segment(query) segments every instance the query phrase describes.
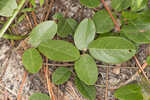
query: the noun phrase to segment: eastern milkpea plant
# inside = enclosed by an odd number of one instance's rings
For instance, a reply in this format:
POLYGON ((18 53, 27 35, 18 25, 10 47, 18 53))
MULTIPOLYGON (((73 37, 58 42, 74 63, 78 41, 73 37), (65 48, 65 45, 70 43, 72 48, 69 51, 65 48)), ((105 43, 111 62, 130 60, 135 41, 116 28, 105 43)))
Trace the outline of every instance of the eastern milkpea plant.
MULTIPOLYGON (((142 44, 150 44, 150 14, 149 16, 150 11, 147 5, 149 0, 112 0, 111 3, 112 8, 114 11, 112 15, 116 18, 120 19, 121 27, 120 32, 114 32, 115 25, 108 12, 104 9, 98 11, 94 14, 92 18, 85 18, 78 24, 74 19, 70 18, 66 18, 60 13, 55 14, 53 17, 54 20, 49 20, 41 23, 34 28, 30 33, 28 42, 32 47, 24 52, 23 57, 23 64, 27 71, 33 74, 38 73, 42 66, 43 62, 42 55, 43 55, 52 61, 61 62, 70 62, 74 63, 73 69, 75 72, 74 78, 74 82, 77 88, 84 97, 90 100, 95 100, 96 96, 96 89, 94 85, 98 79, 98 70, 96 60, 104 63, 111 64, 120 64, 129 60, 137 53, 138 46, 142 44), (70 36, 73 36, 74 43, 66 40, 54 40, 54 36, 57 35, 63 38, 70 36)), ((148 100, 143 96, 141 87, 137 84, 132 84, 119 88, 115 93, 115 97, 121 100, 148 100)), ((69 80, 73 72, 70 68, 62 66, 58 68, 53 72, 52 77, 52 82, 57 85, 62 84, 69 80)), ((93 8, 99 7, 101 1, 97 0, 80 0, 80 3, 92 9, 93 8)), ((29 100, 35 100, 34 98, 46 97, 41 100, 47 100, 50 98, 46 95, 37 93, 31 96, 29 100)), ((5 8, 1 7, 4 9, 0 10, 0 15, 9 16, 9 14, 5 12, 5 8)), ((7 1, 1 0, 5 3, 7 1)), ((0 34, 5 32, 3 30, 0 34)))

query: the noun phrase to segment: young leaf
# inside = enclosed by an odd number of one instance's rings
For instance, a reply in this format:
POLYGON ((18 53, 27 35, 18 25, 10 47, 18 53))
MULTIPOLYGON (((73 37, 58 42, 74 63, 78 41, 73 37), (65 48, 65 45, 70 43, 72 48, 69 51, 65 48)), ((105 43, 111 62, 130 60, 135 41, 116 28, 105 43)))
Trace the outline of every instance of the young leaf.
POLYGON ((65 18, 64 17, 62 13, 55 13, 57 14, 53 15, 53 19, 56 20, 60 20, 61 18, 65 18))
POLYGON ((39 0, 40 2, 40 6, 42 7, 44 3, 45 0, 39 0))
POLYGON ((12 15, 14 11, 17 7, 17 5, 16 0, 0 0, 0 16, 3 16, 8 17, 12 16, 12 15))
POLYGON ((143 98, 140 86, 137 84, 131 84, 124 86, 115 91, 115 97, 119 99, 120 100, 143 100, 143 98))
POLYGON ((36 8, 36 4, 35 0, 29 0, 33 7, 36 8))
POLYGON ((100 0, 80 0, 80 3, 90 8, 95 8, 99 6, 100 4, 100 0))
POLYGON ((122 37, 109 36, 109 37, 98 38, 98 39, 93 41, 93 42, 89 44, 89 50, 91 55, 95 58, 106 63, 114 64, 118 64, 124 62, 128 60, 133 56, 135 55, 136 51, 136 49, 134 45, 129 41, 122 37))
POLYGON ((88 85, 83 82, 76 77, 75 79, 75 83, 76 87, 81 94, 86 98, 89 100, 95 100, 96 96, 96 88, 92 85, 88 85))
POLYGON ((29 98, 29 100, 51 100, 49 96, 45 94, 39 93, 36 93, 32 94, 29 98))
POLYGON ((150 37, 149 39, 150 35, 150 27, 149 29, 150 25, 150 22, 146 21, 148 20, 143 19, 140 17, 138 17, 138 19, 131 21, 128 25, 124 25, 121 30, 122 34, 123 32, 125 36, 129 39, 133 41, 138 44, 145 44, 150 43, 150 37))
POLYGON ((70 34, 73 34, 77 25, 77 23, 74 19, 68 18, 69 19, 61 18, 59 19, 57 20, 59 20, 58 23, 58 35, 61 37, 66 37, 70 34))
POLYGON ((70 77, 71 75, 71 70, 68 68, 63 67, 59 67, 59 69, 58 67, 52 75, 52 82, 56 84, 57 85, 65 83, 70 77))
POLYGON ((31 48, 27 50, 24 52, 22 59, 23 63, 23 64, 26 69, 27 70, 31 73, 37 73, 40 69, 42 66, 42 58, 39 53, 35 48, 31 48))
POLYGON ((92 57, 87 54, 85 54, 81 56, 79 60, 75 62, 75 70, 77 74, 77 75, 79 78, 81 80, 87 84, 88 85, 92 85, 97 81, 98 75, 98 70, 96 64, 96 63, 92 57))
POLYGON ((111 18, 106 10, 101 10, 97 12, 96 12, 93 18, 93 20, 95 24, 96 28, 96 32, 99 33, 105 33, 110 31, 114 28, 114 24, 111 18))
POLYGON ((70 43, 63 40, 48 40, 46 41, 41 43, 38 48, 43 55, 47 56, 50 60, 59 61, 66 62, 70 61, 74 61, 78 59, 80 56, 80 54, 77 48, 76 48, 70 43))
POLYGON ((116 10, 116 11, 120 11, 126 9, 130 6, 131 2, 131 0, 112 0, 111 3, 112 8, 116 10))
POLYGON ((93 40, 94 40, 96 30, 94 22, 90 19, 87 19, 87 18, 83 20, 79 25, 76 30, 74 37, 74 41, 77 48, 81 50, 86 50, 88 46, 89 43, 93 40))
POLYGON ((37 47, 40 43, 49 39, 52 39, 55 35, 57 31, 57 24, 53 21, 46 21, 38 25, 34 28, 30 34, 29 39, 29 41, 28 41, 33 47, 37 47))

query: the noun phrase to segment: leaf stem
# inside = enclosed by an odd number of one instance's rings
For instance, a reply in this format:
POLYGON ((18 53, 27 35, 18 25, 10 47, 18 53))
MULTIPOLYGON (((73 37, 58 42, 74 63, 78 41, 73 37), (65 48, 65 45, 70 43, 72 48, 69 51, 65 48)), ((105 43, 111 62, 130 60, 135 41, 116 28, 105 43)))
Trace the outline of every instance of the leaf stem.
POLYGON ((10 25, 13 21, 17 15, 24 4, 26 0, 21 0, 20 4, 19 4, 17 9, 15 10, 13 14, 4 25, 0 31, 0 38, 2 38, 2 37, 9 27, 10 25))
POLYGON ((29 36, 27 35, 20 36, 18 35, 6 34, 6 33, 1 37, 5 39, 16 40, 21 40, 26 38, 27 37, 29 36))

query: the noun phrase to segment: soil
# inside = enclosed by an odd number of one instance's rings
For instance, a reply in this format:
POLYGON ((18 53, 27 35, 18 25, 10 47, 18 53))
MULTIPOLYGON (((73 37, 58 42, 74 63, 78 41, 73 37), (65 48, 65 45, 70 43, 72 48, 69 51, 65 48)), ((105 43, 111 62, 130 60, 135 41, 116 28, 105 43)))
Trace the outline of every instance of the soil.
MULTIPOLYGON (((20 47, 20 46, 24 40, 20 41, 13 41, 2 39, 0 39, 0 100, 17 100, 17 94, 19 90, 20 85, 22 81, 25 69, 22 63, 22 59, 21 57, 24 50, 24 49, 20 47)), ((99 68, 99 77, 97 82, 95 86, 96 86, 97 90, 97 95, 96 100, 116 100, 113 95, 114 91, 113 87, 114 88, 118 87, 120 83, 124 82, 134 75, 138 68, 136 64, 134 59, 131 59, 131 60, 122 64, 118 65, 108 65, 97 61, 97 63, 101 66, 97 67, 99 68), (106 93, 106 86, 107 87, 108 95, 107 97, 106 93), (108 83, 108 85, 105 84, 108 83)), ((75 19, 79 22, 86 17, 92 17, 94 13, 93 8, 92 10, 83 6, 79 3, 79 0, 55 0, 55 1, 51 10, 51 12, 48 18, 52 20, 52 15, 53 15, 58 12, 59 12, 63 13, 66 18, 70 17, 75 19)), ((42 70, 37 74, 30 74, 28 73, 24 86, 22 93, 22 99, 20 100, 28 100, 29 96, 36 92, 39 92, 48 94, 47 86, 44 77, 43 70, 42 70)), ((77 90, 75 86, 73 80, 73 76, 68 82, 62 85, 57 86, 53 84, 53 89, 56 99, 57 100, 86 100, 80 94, 77 90)), ((30 26, 30 24, 26 18, 20 23, 15 26, 10 28, 13 34, 18 34, 22 35, 25 34, 29 34, 31 30, 31 27, 34 27, 35 25, 31 12, 27 13, 31 21, 32 26, 30 26)), ((141 45, 136 56, 140 62, 140 64, 143 64, 147 56, 150 54, 149 45, 141 45)), ((35 13, 37 18, 37 22, 40 23, 42 18, 44 17, 46 12, 44 11, 46 10, 48 5, 46 4, 41 8, 39 4, 38 0, 37 0, 37 4, 38 6, 35 13)), ((51 74, 57 67, 55 66, 49 66, 49 70, 51 74)), ((148 67, 145 71, 148 77, 150 78, 150 67, 148 67)), ((0 21, 5 21, 6 19, 7 18, 0 17, 0 21)), ((108 5, 110 4, 110 0, 106 1, 108 5)), ((99 10, 103 8, 102 4, 101 6, 100 4, 99 10)), ((18 19, 15 19, 14 23, 16 23, 18 19)), ((94 10, 98 10, 99 9, 94 9, 94 10)), ((48 1, 51 2, 50 0, 48 1)), ((19 16, 21 15, 20 13, 19 16)))

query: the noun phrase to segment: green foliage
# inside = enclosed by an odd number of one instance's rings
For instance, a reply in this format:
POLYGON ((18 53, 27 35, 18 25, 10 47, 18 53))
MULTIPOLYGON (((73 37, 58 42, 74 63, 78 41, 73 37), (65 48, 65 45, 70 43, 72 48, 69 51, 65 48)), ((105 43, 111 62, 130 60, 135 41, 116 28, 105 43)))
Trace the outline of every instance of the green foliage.
POLYGON ((130 6, 131 2, 131 0, 112 0, 111 4, 112 8, 116 10, 116 11, 120 11, 126 9, 130 6))
POLYGON ((30 44, 34 47, 36 47, 42 42, 53 38, 55 35, 57 31, 57 24, 53 21, 46 21, 44 22, 43 22, 35 27, 30 34, 29 38, 29 42, 28 40, 29 44, 30 44))
POLYGON ((88 46, 89 43, 93 40, 94 40, 96 30, 94 22, 90 19, 86 19, 88 18, 85 19, 80 23, 75 32, 74 39, 75 44, 78 49, 82 50, 86 50, 88 46))
POLYGON ((99 33, 105 33, 109 32, 114 28, 114 24, 111 18, 106 10, 101 10, 97 12, 96 12, 93 18, 93 20, 95 24, 96 28, 96 32, 99 33))
POLYGON ((89 54, 85 54, 81 56, 79 60, 75 62, 75 70, 80 80, 81 80, 87 84, 90 85, 95 85, 93 84, 97 81, 98 75, 98 71, 96 63, 93 58, 88 55, 89 54))
POLYGON ((57 85, 65 83, 70 77, 71 75, 71 70, 68 68, 63 67, 59 67, 59 69, 58 67, 52 75, 52 82, 56 84, 57 85))
POLYGON ((116 95, 114 96, 120 100, 143 100, 143 98, 141 88, 138 84, 131 84, 121 87, 117 90, 116 90, 114 95, 116 95))
POLYGON ((27 70, 29 71, 27 72, 33 73, 37 73, 40 69, 42 66, 42 58, 37 50, 33 48, 29 48, 31 49, 26 50, 24 53, 22 58, 23 64, 26 69, 27 70))
POLYGON ((42 7, 45 1, 46 0, 39 0, 40 2, 40 6, 42 7))
POLYGON ((126 61, 130 59, 131 57, 135 55, 136 51, 136 49, 134 45, 129 41, 124 38, 120 37, 111 36, 107 37, 99 38, 98 39, 93 41, 93 42, 89 44, 89 50, 91 55, 95 58, 106 63, 115 64, 121 63, 126 61))
POLYGON ((138 44, 145 44, 150 43, 150 37, 149 39, 150 35, 150 27, 149 29, 150 25, 150 22, 149 22, 141 17, 138 17, 137 19, 130 21, 128 25, 124 25, 121 30, 122 34, 123 32, 125 36, 129 39, 133 41, 138 44))
POLYGON ((143 9, 148 7, 148 0, 131 0, 131 10, 134 11, 139 11, 143 9))
POLYGON ((66 18, 61 18, 60 20, 59 18, 58 25, 58 35, 61 37, 67 37, 69 35, 73 34, 77 25, 77 23, 74 19, 70 18, 64 19, 66 18))
POLYGON ((75 79, 75 83, 76 87, 81 94, 86 98, 89 100, 95 100, 96 96, 96 88, 92 85, 88 85, 83 82, 76 77, 75 79))
POLYGON ((70 43, 63 40, 48 40, 46 41, 41 43, 38 48, 42 54, 49 58, 51 60, 58 61, 67 62, 72 61, 76 61, 80 56, 80 54, 77 48, 76 48, 70 43))
POLYGON ((17 5, 16 0, 0 0, 0 15, 3 16, 8 17, 12 16, 12 15, 14 11, 17 7, 17 5))
POLYGON ((29 100, 51 100, 49 96, 45 94, 39 93, 36 93, 32 94, 29 98, 29 100))
POLYGON ((80 3, 90 8, 95 8, 99 6, 100 4, 100 0, 80 0, 80 3))
POLYGON ((150 66, 150 56, 148 56, 146 60, 146 61, 150 66))

